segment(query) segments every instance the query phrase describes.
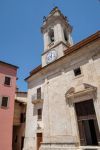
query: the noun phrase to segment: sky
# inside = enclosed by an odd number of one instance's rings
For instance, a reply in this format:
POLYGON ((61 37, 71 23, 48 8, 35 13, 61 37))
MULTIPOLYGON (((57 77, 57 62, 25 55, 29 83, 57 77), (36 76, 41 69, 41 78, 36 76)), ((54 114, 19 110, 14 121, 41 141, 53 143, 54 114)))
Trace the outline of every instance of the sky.
POLYGON ((61 10, 64 15, 68 17, 69 21, 73 28, 72 36, 74 43, 76 43, 93 34, 99 30, 100 30, 100 0, 0 0, 0 60, 19 66, 18 72, 17 74, 18 78, 17 85, 20 91, 27 91, 27 84, 24 80, 28 75, 29 77, 29 72, 39 65, 41 64, 41 55, 43 51, 44 46, 43 45, 43 36, 40 30, 41 27, 43 23, 43 16, 47 16, 52 9, 56 6, 61 10))

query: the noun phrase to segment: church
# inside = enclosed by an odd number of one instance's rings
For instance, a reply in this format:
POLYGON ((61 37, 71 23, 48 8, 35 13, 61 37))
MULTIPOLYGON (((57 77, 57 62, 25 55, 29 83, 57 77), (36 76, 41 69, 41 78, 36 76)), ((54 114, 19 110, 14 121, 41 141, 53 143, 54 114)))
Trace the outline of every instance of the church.
POLYGON ((44 48, 43 52, 41 56, 42 62, 38 67, 31 71, 29 76, 25 79, 28 85, 28 98, 27 102, 26 123, 26 129, 24 142, 24 146, 23 150, 73 150, 96 149, 100 149, 100 86, 100 31, 97 32, 76 44, 74 44, 71 36, 72 28, 68 20, 56 6, 49 14, 48 16, 43 18, 43 24, 41 28, 41 31, 43 35, 44 43, 44 48))

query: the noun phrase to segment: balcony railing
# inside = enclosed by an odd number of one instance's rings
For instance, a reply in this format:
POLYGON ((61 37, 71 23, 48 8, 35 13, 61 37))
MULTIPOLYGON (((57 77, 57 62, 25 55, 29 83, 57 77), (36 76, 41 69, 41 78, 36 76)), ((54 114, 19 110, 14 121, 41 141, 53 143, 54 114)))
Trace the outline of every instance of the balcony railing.
POLYGON ((38 93, 40 94, 35 93, 37 94, 32 95, 32 103, 35 104, 39 103, 43 103, 44 95, 43 93, 38 93))

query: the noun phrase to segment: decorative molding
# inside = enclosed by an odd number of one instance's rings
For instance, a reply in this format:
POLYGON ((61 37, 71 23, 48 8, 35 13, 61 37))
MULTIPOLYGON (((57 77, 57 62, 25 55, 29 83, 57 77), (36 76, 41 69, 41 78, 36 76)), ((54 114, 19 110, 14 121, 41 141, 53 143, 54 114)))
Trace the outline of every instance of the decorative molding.
POLYGON ((76 88, 72 87, 67 91, 65 95, 67 104, 72 105, 73 102, 75 102, 75 99, 80 97, 81 99, 81 97, 90 95, 92 99, 93 98, 95 101, 97 97, 97 87, 95 87, 89 84, 83 83, 84 87, 84 89, 76 92, 75 93, 75 89, 76 88))
POLYGON ((61 44, 62 44, 67 47, 69 48, 70 47, 68 43, 63 43, 65 42, 61 41, 57 43, 54 43, 54 45, 48 49, 46 50, 44 50, 46 51, 42 53, 42 56, 48 52, 52 49, 60 45, 61 44))

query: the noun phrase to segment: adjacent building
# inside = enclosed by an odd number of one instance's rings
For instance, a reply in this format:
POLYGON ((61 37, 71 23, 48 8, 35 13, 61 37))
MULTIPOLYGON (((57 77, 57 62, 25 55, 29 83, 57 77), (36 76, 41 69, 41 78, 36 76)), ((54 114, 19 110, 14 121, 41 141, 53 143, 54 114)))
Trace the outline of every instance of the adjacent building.
POLYGON ((43 25, 41 29, 44 39, 44 49, 42 55, 42 64, 30 72, 30 76, 26 78, 28 85, 28 97, 26 119, 26 127, 24 145, 24 150, 59 150, 66 149, 64 150, 81 149, 100 149, 99 144, 100 146, 100 31, 99 31, 76 44, 74 44, 71 36, 72 28, 67 18, 61 12, 56 6, 50 13, 47 17, 44 17, 43 25))
POLYGON ((13 150, 22 150, 23 148, 25 133, 25 129, 26 115, 27 99, 27 92, 16 91, 15 97, 14 112, 13 128, 13 150))
POLYGON ((12 150, 12 140, 13 126, 13 122, 14 106, 15 93, 16 87, 17 71, 18 67, 11 64, 5 63, 7 62, 0 61, 0 150, 12 150))

